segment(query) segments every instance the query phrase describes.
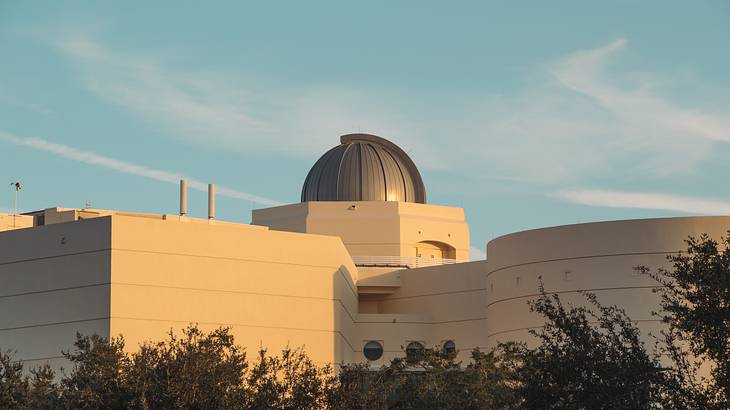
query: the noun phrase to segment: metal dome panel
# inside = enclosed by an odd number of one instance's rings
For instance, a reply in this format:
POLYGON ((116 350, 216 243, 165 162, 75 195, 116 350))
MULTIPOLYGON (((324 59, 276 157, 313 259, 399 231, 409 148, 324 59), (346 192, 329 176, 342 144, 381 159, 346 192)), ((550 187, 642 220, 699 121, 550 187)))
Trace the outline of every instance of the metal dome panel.
POLYGON ((426 203, 425 188, 420 174, 414 163, 402 149, 385 139, 370 134, 349 134, 341 137, 341 144, 327 151, 313 166, 306 177, 302 191, 301 202, 316 201, 394 201, 426 203))

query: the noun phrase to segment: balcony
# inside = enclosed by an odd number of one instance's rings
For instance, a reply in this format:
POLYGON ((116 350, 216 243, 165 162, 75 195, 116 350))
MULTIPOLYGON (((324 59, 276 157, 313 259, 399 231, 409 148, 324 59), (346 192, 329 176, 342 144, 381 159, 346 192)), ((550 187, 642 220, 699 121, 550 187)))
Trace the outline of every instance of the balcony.
POLYGON ((353 261, 357 267, 395 268, 416 268, 434 266, 447 265, 466 262, 466 260, 451 259, 443 258, 432 258, 404 256, 352 256, 353 261))

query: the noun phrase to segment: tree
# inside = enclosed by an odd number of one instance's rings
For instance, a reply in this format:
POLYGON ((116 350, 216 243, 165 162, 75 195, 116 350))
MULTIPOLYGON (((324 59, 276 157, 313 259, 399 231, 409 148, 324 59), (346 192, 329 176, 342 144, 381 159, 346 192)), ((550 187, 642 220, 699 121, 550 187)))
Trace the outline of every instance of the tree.
POLYGON ((55 382, 55 373, 48 364, 30 369, 29 384, 29 390, 27 398, 27 408, 37 410, 46 410, 56 409, 62 406, 62 402, 60 400, 61 390, 55 382))
POLYGON ((207 409, 230 408, 240 408, 246 392, 243 383, 248 366, 245 353, 235 343, 234 338, 228 328, 220 328, 207 333, 192 325, 184 329, 180 339, 170 330, 167 340, 156 343, 145 343, 141 345, 139 351, 133 354, 126 369, 126 379, 133 396, 132 407, 162 409, 185 408, 207 409))
POLYGON ((77 333, 77 339, 75 343, 75 350, 62 352, 65 358, 73 364, 72 372, 61 379, 61 390, 60 401, 63 407, 78 409, 105 408, 117 409, 126 408, 135 396, 126 376, 130 365, 130 360, 124 349, 125 343, 123 337, 106 339, 98 335, 84 336, 77 333))
POLYGON ((266 350, 261 348, 258 353, 258 360, 253 366, 246 380, 247 384, 247 395, 243 403, 245 408, 254 409, 285 409, 324 408, 335 380, 330 366, 317 367, 307 356, 302 348, 292 349, 287 347, 283 349, 280 357, 268 356, 266 350))
POLYGON ((456 360, 456 354, 445 352, 440 349, 426 348, 411 357, 399 357, 392 359, 390 363, 377 368, 372 368, 364 364, 355 364, 343 365, 338 376, 338 382, 332 391, 330 401, 330 408, 365 409, 491 409, 508 408, 510 403, 514 402, 514 397, 505 377, 506 368, 501 366, 496 356, 492 353, 483 353, 478 350, 472 351, 472 360, 466 367, 456 360))
POLYGON ((594 294, 584 293, 588 302, 587 306, 564 306, 557 295, 548 296, 540 285, 541 297, 529 303, 531 310, 541 314, 547 320, 543 329, 529 331, 538 339, 539 345, 533 349, 522 343, 501 344, 499 350, 504 362, 509 363, 516 376, 516 393, 520 398, 520 408, 535 409, 653 408, 660 407, 663 378, 660 369, 658 355, 649 354, 640 339, 639 330, 623 310, 617 307, 601 305, 594 294))
POLYGON ((28 380, 23 375, 23 366, 21 362, 13 361, 11 352, 5 352, 0 351, 0 409, 12 409, 24 407, 26 404, 29 391, 29 387, 28 380))
POLYGON ((672 269, 660 268, 653 272, 646 267, 637 268, 654 278, 662 285, 657 291, 661 297, 661 311, 656 313, 669 328, 663 332, 663 340, 667 353, 676 365, 667 375, 673 388, 673 399, 678 403, 693 407, 726 409, 730 407, 730 231, 719 243, 703 233, 699 238, 690 237, 687 241, 687 252, 668 256, 672 269), (701 376, 700 371, 703 362, 710 368, 709 377, 701 376))

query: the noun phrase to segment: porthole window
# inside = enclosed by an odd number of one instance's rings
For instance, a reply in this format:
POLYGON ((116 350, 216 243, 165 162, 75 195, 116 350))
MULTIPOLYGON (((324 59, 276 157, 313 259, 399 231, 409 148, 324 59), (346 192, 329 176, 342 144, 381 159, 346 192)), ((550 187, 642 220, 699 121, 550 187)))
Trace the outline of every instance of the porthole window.
POLYGON ((413 341, 408 344, 406 348, 406 357, 411 360, 415 360, 419 358, 422 354, 425 347, 423 343, 417 341, 413 341))
POLYGON ((456 346, 454 341, 453 340, 449 340, 443 343, 442 349, 443 353, 449 354, 454 354, 456 351, 456 346))
POLYGON ((381 358, 383 354, 383 347, 381 343, 377 341, 368 341, 363 348, 363 353, 366 358, 370 361, 375 361, 381 358))

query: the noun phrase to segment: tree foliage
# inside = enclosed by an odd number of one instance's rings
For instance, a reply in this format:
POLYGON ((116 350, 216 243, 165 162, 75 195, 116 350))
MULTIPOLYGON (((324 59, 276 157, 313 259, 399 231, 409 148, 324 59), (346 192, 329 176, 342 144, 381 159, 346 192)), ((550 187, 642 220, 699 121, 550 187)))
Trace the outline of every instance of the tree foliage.
POLYGON ((7 354, 1 355, 0 404, 1 408, 53 408, 82 409, 98 408, 167 409, 300 409, 321 408, 344 409, 467 409, 506 408, 514 401, 513 392, 504 376, 509 369, 502 367, 494 353, 472 352, 472 359, 466 366, 455 360, 456 354, 427 348, 414 357, 400 357, 381 367, 372 368, 364 364, 343 364, 337 373, 329 366, 318 366, 309 359, 301 348, 294 349, 286 348, 277 356, 269 355, 265 349, 260 349, 255 360, 248 361, 245 353, 236 345, 228 329, 222 328, 206 333, 190 325, 178 339, 172 331, 166 341, 142 344, 135 354, 126 353, 124 339, 120 337, 107 340, 96 335, 88 336, 77 335, 75 349, 63 355, 74 365, 69 373, 62 372, 58 381, 48 366, 33 369, 29 376, 23 376, 23 366, 7 354))
POLYGON ((515 388, 522 408, 535 409, 649 408, 660 407, 662 390, 662 378, 658 355, 648 353, 640 338, 640 331, 623 310, 617 307, 601 305, 594 294, 585 293, 587 305, 566 307, 557 295, 545 295, 544 290, 538 299, 530 302, 531 309, 545 317, 546 322, 544 328, 530 331, 538 340, 538 345, 532 349, 523 343, 504 344, 500 346, 503 356, 509 357, 517 382, 515 388))
POLYGON ((656 279, 662 286, 655 290, 661 295, 661 311, 656 313, 668 327, 662 334, 665 351, 675 365, 667 372, 668 382, 674 386, 672 399, 679 405, 703 408, 730 409, 730 231, 727 235, 719 243, 706 235, 688 239, 686 252, 668 256, 671 268, 660 268, 653 272, 647 267, 637 268, 656 279))
POLYGON ((124 339, 120 337, 107 340, 96 335, 86 336, 78 334, 74 350, 62 354, 73 366, 68 374, 62 371, 59 380, 48 365, 32 369, 29 375, 23 376, 23 364, 12 360, 11 354, 0 354, 0 409, 100 409, 294 409, 326 407, 334 377, 329 366, 318 367, 308 358, 302 349, 283 349, 280 356, 270 356, 263 348, 251 364, 226 327, 206 333, 194 326, 188 326, 179 338, 171 331, 166 341, 142 344, 137 353, 126 353, 124 339))
POLYGON ((23 375, 23 365, 17 362, 13 362, 10 352, 0 352, 0 408, 5 409, 10 409, 18 407, 25 403, 25 399, 28 394, 29 386, 28 380, 23 375))
POLYGON ((513 391, 509 385, 508 371, 495 356, 492 352, 484 353, 476 349, 472 353, 470 362, 464 366, 462 362, 456 362, 456 353, 449 353, 433 348, 426 348, 414 357, 397 357, 388 364, 378 368, 371 368, 362 364, 344 365, 340 372, 337 385, 330 400, 332 408, 363 409, 491 409, 508 408, 515 400, 513 391))

